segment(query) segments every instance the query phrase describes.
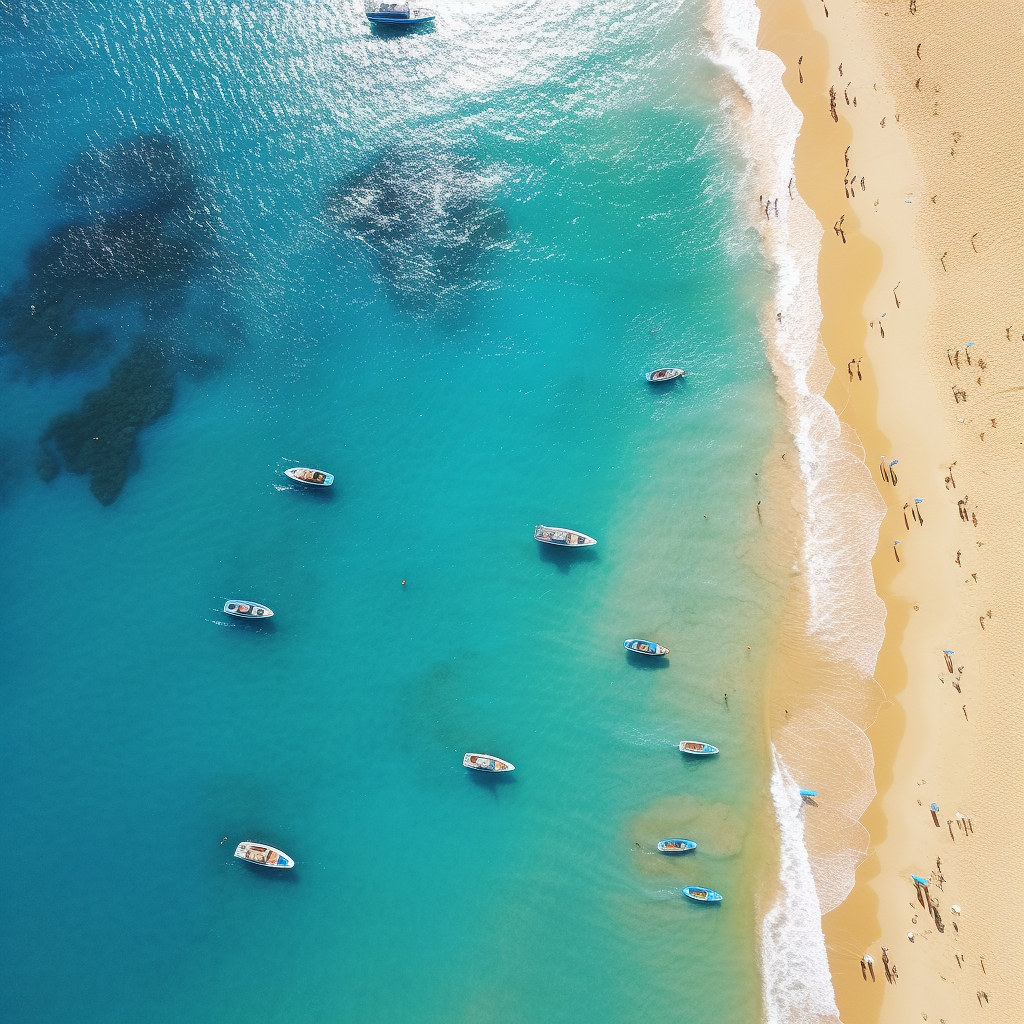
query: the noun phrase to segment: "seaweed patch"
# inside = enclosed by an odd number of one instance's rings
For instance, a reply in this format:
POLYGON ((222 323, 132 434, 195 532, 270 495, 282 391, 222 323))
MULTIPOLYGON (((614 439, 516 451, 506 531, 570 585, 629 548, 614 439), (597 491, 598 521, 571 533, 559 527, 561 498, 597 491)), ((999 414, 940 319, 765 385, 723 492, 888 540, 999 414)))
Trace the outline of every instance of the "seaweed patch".
POLYGON ((476 160, 466 156, 439 155, 425 147, 386 150, 370 167, 343 178, 326 198, 323 207, 324 221, 363 241, 369 249, 382 279, 395 299, 410 307, 435 314, 451 311, 453 301, 457 303, 481 283, 482 261, 508 236, 505 212, 489 200, 490 180, 476 160))
POLYGON ((0 301, 5 345, 30 372, 66 373, 92 361, 107 350, 109 341, 105 327, 89 322, 89 310, 128 300, 150 301, 186 284, 193 270, 210 254, 214 235, 212 219, 177 140, 157 135, 124 140, 105 150, 86 153, 69 166, 58 192, 74 215, 29 252, 26 273, 0 301))
POLYGON ((170 411, 174 395, 174 371, 159 341, 141 338, 129 354, 113 367, 109 381, 104 387, 86 394, 78 411, 60 414, 53 419, 42 436, 37 468, 41 479, 51 480, 60 472, 60 462, 72 473, 90 475, 90 491, 104 505, 110 505, 122 491, 136 455, 136 442, 141 430, 170 411))
POLYGON ((62 469, 89 476, 91 493, 105 506, 115 501, 138 459, 138 433, 171 409, 177 372, 204 374, 219 365, 220 355, 164 340, 175 335, 176 315, 186 306, 187 288, 202 269, 211 265, 216 235, 213 204, 201 191, 180 143, 172 137, 156 134, 126 138, 107 148, 87 151, 68 164, 55 191, 68 216, 28 253, 26 272, 0 300, 0 323, 3 346, 28 374, 63 375, 111 357, 114 361, 108 384, 85 395, 78 410, 56 415, 40 437, 35 470, 43 481, 53 480, 62 469), (123 343, 115 348, 110 323, 125 322, 119 315, 128 304, 149 333, 138 337, 126 355, 123 343))

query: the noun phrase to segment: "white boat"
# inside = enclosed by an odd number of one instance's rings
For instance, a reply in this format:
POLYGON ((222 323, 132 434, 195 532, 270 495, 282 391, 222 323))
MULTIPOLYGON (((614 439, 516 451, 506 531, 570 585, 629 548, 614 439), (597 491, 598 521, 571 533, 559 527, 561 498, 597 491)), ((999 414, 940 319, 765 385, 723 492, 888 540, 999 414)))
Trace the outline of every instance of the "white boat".
POLYGON ((232 599, 225 602, 223 609, 224 613, 235 617, 247 619, 266 619, 274 616, 274 612, 268 607, 257 603, 232 599))
POLYGON ((583 547, 596 545, 597 540, 579 532, 567 529, 538 525, 535 529, 534 538, 539 542, 551 545, 564 547, 573 546, 583 547))
POLYGON ((248 841, 244 841, 238 844, 234 853, 234 857, 253 864, 268 868, 289 869, 294 867, 295 862, 283 852, 273 847, 248 841))
POLYGON ((515 766, 508 762, 492 755, 480 753, 465 753, 463 761, 464 767, 480 771, 493 772, 509 772, 514 770, 515 766))
POLYGON ((665 382, 677 379, 685 376, 685 371, 679 368, 673 367, 664 367, 645 373, 646 381, 653 383, 665 382))
POLYGON ((435 17, 435 11, 428 9, 421 9, 411 8, 407 2, 400 0, 400 2, 372 2, 366 4, 366 16, 374 24, 403 27, 425 24, 433 21, 435 17))
POLYGON ((317 469, 305 467, 294 467, 285 470, 285 475, 296 482, 310 486, 321 487, 329 487, 333 485, 334 478, 332 474, 317 469))
POLYGON ((624 640, 623 644, 626 649, 635 653, 650 656, 664 656, 670 653, 669 649, 655 642, 636 638, 624 640))
POLYGON ((719 748, 703 741, 684 740, 679 743, 679 749, 682 753, 695 756, 705 756, 714 755, 719 753, 719 748))

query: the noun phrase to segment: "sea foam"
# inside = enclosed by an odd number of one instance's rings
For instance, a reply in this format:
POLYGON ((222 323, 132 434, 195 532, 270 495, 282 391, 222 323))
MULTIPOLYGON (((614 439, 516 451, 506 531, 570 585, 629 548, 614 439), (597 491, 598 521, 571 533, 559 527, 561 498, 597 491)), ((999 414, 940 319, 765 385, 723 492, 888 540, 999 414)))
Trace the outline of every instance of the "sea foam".
POLYGON ((763 989, 767 1024, 838 1024, 839 1018, 832 988, 814 879, 804 841, 803 803, 798 787, 774 750, 771 789, 780 835, 780 896, 764 918, 762 935, 763 989))
POLYGON ((778 901, 764 918, 762 937, 763 988, 768 1021, 792 1022, 837 1020, 820 917, 848 896, 868 839, 859 819, 874 795, 872 751, 864 731, 878 708, 878 688, 872 677, 884 634, 885 607, 875 592, 871 563, 885 506, 867 470, 858 438, 823 397, 834 370, 818 335, 822 314, 816 274, 824 230, 795 187, 795 146, 804 119, 781 83, 784 65, 777 55, 756 46, 761 13, 753 0, 714 0, 710 11, 711 58, 739 87, 724 99, 750 170, 740 186, 746 193, 775 279, 774 305, 763 318, 768 353, 794 440, 804 492, 800 499, 803 534, 798 566, 808 614, 801 628, 822 659, 821 685, 814 706, 794 715, 778 739, 791 765, 787 769, 775 748, 772 789, 781 835, 781 888, 778 901), (841 798, 821 807, 810 835, 792 802, 792 772, 843 779, 841 798))

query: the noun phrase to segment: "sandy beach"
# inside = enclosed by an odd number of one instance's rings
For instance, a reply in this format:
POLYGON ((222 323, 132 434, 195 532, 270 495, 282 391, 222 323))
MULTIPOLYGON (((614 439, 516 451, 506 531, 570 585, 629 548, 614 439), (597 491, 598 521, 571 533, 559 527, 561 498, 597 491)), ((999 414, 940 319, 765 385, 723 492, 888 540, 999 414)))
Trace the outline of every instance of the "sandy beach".
MULTIPOLYGON (((885 633, 872 686, 818 654, 801 630, 801 587, 793 587, 770 713, 773 737, 791 766, 813 724, 831 716, 848 724, 834 760, 819 771, 820 807, 809 809, 807 828, 839 1014, 846 1023, 978 1020, 1018 1021, 1024 1000, 1024 890, 1020 844, 1024 803, 1021 592, 1024 304, 1021 290, 1023 221, 1019 192, 1024 117, 1019 101, 1024 5, 1017 3, 823 3, 819 0, 761 0, 759 46, 783 60, 783 84, 804 117, 796 149, 795 188, 824 229, 818 266, 822 343, 832 367, 818 366, 821 389, 843 424, 841 440, 865 469, 846 468, 851 487, 861 489, 867 472, 885 508, 871 562, 875 587, 885 606, 885 633), (843 848, 862 857, 850 895, 828 890, 843 848), (830 783, 846 804, 824 829, 811 812, 828 813, 830 783), (856 793, 871 793, 857 778, 871 772, 876 795, 862 816, 856 793), (855 735, 862 729, 870 742, 869 758, 855 735)), ((821 755, 821 737, 807 747, 821 755)))

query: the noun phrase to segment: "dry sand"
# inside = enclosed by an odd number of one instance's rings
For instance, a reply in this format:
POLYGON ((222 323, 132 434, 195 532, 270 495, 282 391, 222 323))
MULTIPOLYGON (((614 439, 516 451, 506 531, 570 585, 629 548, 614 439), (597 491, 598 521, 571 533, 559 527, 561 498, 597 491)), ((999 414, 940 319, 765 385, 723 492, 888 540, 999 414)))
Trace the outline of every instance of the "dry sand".
MULTIPOLYGON (((787 68, 782 82, 805 117, 796 157, 796 187, 826 229, 819 264, 823 343, 836 370, 825 393, 862 452, 887 507, 873 564, 876 587, 887 608, 886 635, 875 676, 887 699, 869 729, 877 796, 863 817, 867 851, 852 894, 823 920, 839 1010, 846 1024, 1022 1020, 1024 1012, 1024 708, 1024 572, 1021 552, 1024 521, 1024 207, 1021 197, 1024 110, 1018 93, 1024 76, 1024 4, 999 2, 762 0, 761 47, 777 53, 787 68), (939 914, 933 918, 918 901, 911 873, 929 878, 939 914), (873 955, 877 981, 862 976, 860 957, 873 955), (899 977, 887 984, 881 945, 899 977), (879 467, 898 458, 895 481, 879 467), (836 118, 830 113, 830 88, 835 88, 836 118), (937 828, 928 806, 939 804, 937 828)), ((815 679, 820 660, 794 639, 782 654, 771 714, 775 740, 785 743, 787 705, 827 704, 829 696, 815 679)), ((876 709, 867 695, 861 712, 870 719, 876 709)))

